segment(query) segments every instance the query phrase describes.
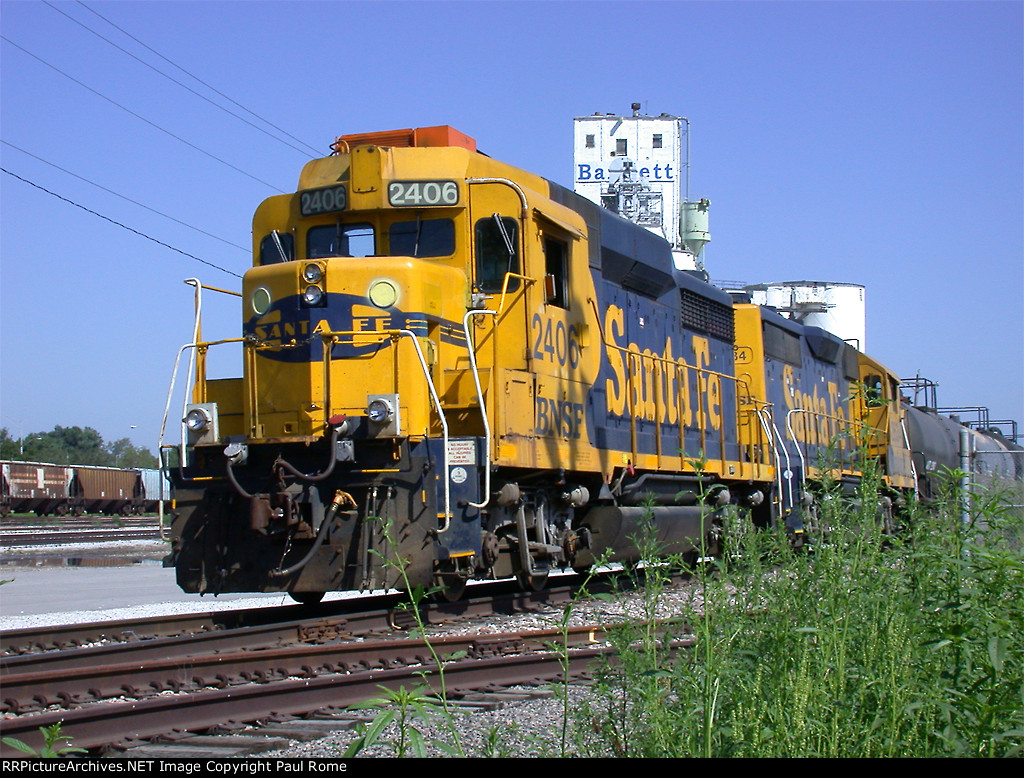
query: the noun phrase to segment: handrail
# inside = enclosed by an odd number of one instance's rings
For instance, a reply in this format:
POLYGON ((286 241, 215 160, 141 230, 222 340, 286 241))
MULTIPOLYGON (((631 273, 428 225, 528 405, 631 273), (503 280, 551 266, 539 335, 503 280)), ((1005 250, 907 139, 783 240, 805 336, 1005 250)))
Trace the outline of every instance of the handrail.
MULTIPOLYGON (((532 277, 516 273, 506 272, 504 277, 501 295, 498 308, 493 312, 498 315, 504 312, 505 300, 508 293, 508 287, 511 279, 518 279, 524 281, 526 285, 536 283, 536 279, 532 277)), ((476 310, 490 310, 488 309, 473 309, 476 310)))
POLYGON ((521 219, 525 220, 528 215, 528 202, 526 194, 522 187, 516 182, 506 178, 494 177, 485 177, 477 178, 466 178, 467 185, 480 184, 499 184, 507 186, 515 191, 519 196, 521 207, 521 219))
MULTIPOLYGON (((207 349, 212 346, 234 343, 244 343, 246 338, 230 338, 216 341, 188 343, 181 346, 176 357, 172 373, 172 377, 167 396, 158 442, 158 450, 163 448, 163 440, 169 415, 169 408, 172 399, 181 357, 186 349, 207 349)), ((179 445, 179 466, 183 466, 185 462, 185 410, 188 404, 188 395, 186 394, 182 409, 182 417, 180 433, 181 437, 179 445)))
POLYGON ((483 395, 475 353, 476 347, 470 333, 469 324, 470 318, 477 315, 490 315, 499 318, 504 311, 505 301, 509 283, 514 278, 518 278, 528 284, 535 283, 536 279, 524 275, 509 272, 505 274, 500 301, 497 310, 483 309, 470 309, 463 318, 463 328, 466 339, 467 350, 478 402, 481 412, 484 429, 485 452, 485 481, 483 493, 483 501, 479 503, 468 502, 468 505, 479 509, 485 508, 489 503, 490 495, 490 469, 491 439, 488 415, 483 395))
POLYGON ((472 507, 482 509, 488 505, 490 496, 490 429, 487 410, 484 401, 475 355, 475 344, 472 340, 469 329, 469 319, 476 315, 492 315, 496 317, 500 315, 500 310, 478 309, 468 310, 463 319, 463 327, 465 334, 468 354, 484 428, 485 454, 484 458, 485 480, 482 503, 467 503, 472 507))
MULTIPOLYGON (((765 404, 764 406, 755 410, 762 427, 763 432, 767 435, 769 448, 773 455, 775 466, 776 481, 778 485, 778 498, 780 502, 780 509, 782 501, 782 480, 781 459, 779 453, 779 446, 774 443, 775 439, 772 434, 772 428, 778 435, 778 431, 771 417, 771 409, 770 404, 765 404), (770 428, 769 421, 771 422, 770 428)), ((788 453, 783 445, 783 452, 786 454, 788 463, 788 453)))
MULTIPOLYGON (((341 337, 374 337, 380 344, 386 339, 396 340, 401 337, 407 337, 411 339, 427 384, 432 401, 438 413, 442 429, 444 452, 444 476, 445 520, 443 526, 437 531, 440 535, 450 528, 451 520, 449 446, 449 427, 435 386, 418 340, 420 336, 407 329, 396 330, 364 331, 328 331, 320 333, 324 348, 325 371, 329 373, 330 346, 341 337)), ((325 402, 324 414, 329 414, 329 408, 325 402)), ((264 348, 274 348, 265 345, 264 348)))
MULTIPOLYGON (((201 325, 201 289, 206 288, 223 293, 241 297, 241 294, 213 287, 205 287, 198 278, 184 279, 184 283, 195 287, 194 318, 192 346, 196 346, 199 340, 201 325)), ((176 357, 168 393, 158 441, 158 452, 163 450, 163 441, 170 404, 177 376, 180 358, 184 350, 184 345, 179 351, 176 357)), ((159 499, 158 504, 159 535, 161 540, 169 540, 164 531, 164 520, 163 501, 159 499)), ((180 430, 179 466, 183 464, 185 430, 183 417, 180 430)), ((189 364, 189 385, 195 366, 196 356, 193 351, 189 364)), ((161 461, 161 471, 164 469, 161 461)))
MULTIPOLYGON (((774 421, 773 415, 771 415, 771 427, 774 432, 779 445, 785 457, 786 463, 786 480, 789 490, 790 507, 792 507, 793 501, 792 472, 790 455, 784 439, 774 421)), ((780 506, 784 507, 782 488, 782 474, 777 466, 776 471, 778 475, 780 506)))
MULTIPOLYGON (((856 434, 869 433, 884 433, 883 429, 872 427, 858 419, 843 417, 803 408, 796 408, 788 411, 786 418, 786 428, 797 449, 801 462, 801 483, 805 483, 807 479, 807 466, 803 450, 792 425, 792 415, 799 413, 805 413, 820 419, 825 419, 837 422, 837 435, 839 431, 838 427, 844 427, 856 434)), ((839 467, 841 473, 842 471, 843 460, 840 456, 839 467)), ((809 441, 804 445, 810 445, 809 441)))
POLYGON ((917 469, 914 461, 913 452, 910 444, 905 422, 905 418, 900 418, 900 425, 905 446, 910 455, 910 461, 914 484, 914 491, 915 497, 919 497, 919 485, 917 469))

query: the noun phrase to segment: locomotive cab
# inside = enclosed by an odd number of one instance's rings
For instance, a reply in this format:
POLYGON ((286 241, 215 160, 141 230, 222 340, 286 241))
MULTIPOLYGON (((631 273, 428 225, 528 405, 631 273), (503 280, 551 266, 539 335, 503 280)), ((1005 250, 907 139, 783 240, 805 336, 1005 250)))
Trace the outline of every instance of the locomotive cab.
POLYGON ((904 420, 906 413, 900 398, 898 377, 879 363, 857 351, 859 379, 852 394, 851 408, 856 418, 861 419, 860 442, 869 458, 878 460, 887 483, 891 488, 899 490, 911 490, 915 488, 916 479, 904 420))

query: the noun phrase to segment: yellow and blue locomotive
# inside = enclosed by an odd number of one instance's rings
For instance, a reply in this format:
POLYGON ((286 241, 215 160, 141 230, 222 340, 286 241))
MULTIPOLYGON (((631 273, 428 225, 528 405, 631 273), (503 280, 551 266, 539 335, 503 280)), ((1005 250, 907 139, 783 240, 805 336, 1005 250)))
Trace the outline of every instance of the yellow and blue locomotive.
POLYGON ((180 460, 170 471, 175 496, 171 558, 180 586, 187 592, 285 591, 304 602, 328 591, 441 584, 454 597, 470 578, 517 577, 526 588, 541 588, 552 568, 585 567, 609 551, 613 560, 634 561, 640 525, 649 524, 666 552, 689 552, 712 532, 714 509, 733 503, 749 506, 762 524, 781 518, 799 538, 810 484, 820 478, 824 453, 840 483, 856 484, 862 447, 882 461, 887 485, 896 493, 915 487, 896 376, 823 329, 802 327, 765 308, 733 300, 729 294, 675 268, 668 242, 560 186, 479 153, 472 139, 446 126, 338 138, 332 155, 306 164, 295 193, 272 197, 260 204, 253 221, 253 264, 242 285, 242 337, 194 344, 197 371, 185 415, 180 460), (240 348, 244 371, 240 378, 206 379, 204 357, 211 348, 240 348))

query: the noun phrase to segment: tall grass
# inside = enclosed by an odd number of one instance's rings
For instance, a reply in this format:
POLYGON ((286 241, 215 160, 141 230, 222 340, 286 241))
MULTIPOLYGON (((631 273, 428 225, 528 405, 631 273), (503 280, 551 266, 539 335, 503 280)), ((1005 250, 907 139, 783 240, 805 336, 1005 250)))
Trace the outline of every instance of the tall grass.
MULTIPOLYGON (((749 757, 1020 756, 1024 750, 1024 567, 1019 545, 1007 542, 1010 517, 993 497, 976 500, 969 522, 963 524, 954 498, 938 511, 909 507, 903 523, 912 530, 896 538, 883 534, 876 478, 867 477, 855 508, 827 494, 819 503, 818 526, 830 528, 806 553, 794 553, 782 534, 750 531, 745 516, 728 516, 725 533, 730 545, 720 561, 697 569, 697 593, 684 616, 693 627, 697 644, 686 651, 667 651, 668 633, 653 640, 649 631, 619 630, 619 661, 602 672, 592 702, 580 709, 578 733, 581 754, 653 757, 749 757)), ((652 612, 662 593, 658 567, 646 592, 652 612)))

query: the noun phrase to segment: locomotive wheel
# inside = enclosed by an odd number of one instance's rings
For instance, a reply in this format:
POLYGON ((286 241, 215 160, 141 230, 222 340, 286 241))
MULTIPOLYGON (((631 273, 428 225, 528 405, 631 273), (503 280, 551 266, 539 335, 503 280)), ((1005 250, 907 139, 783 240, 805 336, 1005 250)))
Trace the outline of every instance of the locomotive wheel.
POLYGON ((535 571, 531 574, 524 571, 517 572, 516 577, 520 587, 525 591, 529 591, 538 592, 544 589, 547 583, 549 571, 546 569, 535 571))
POLYGON ((322 592, 288 592, 289 596, 298 603, 304 605, 315 605, 321 602, 326 593, 322 592))
POLYGON ((450 565, 443 565, 435 575, 436 590, 435 595, 440 601, 455 602, 461 600, 465 592, 468 578, 458 574, 450 565))
POLYGON ((436 595, 441 601, 448 602, 456 602, 462 599, 466 589, 467 580, 461 576, 453 574, 443 575, 439 574, 436 579, 437 583, 436 595))

